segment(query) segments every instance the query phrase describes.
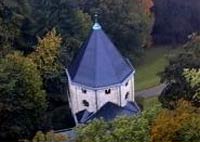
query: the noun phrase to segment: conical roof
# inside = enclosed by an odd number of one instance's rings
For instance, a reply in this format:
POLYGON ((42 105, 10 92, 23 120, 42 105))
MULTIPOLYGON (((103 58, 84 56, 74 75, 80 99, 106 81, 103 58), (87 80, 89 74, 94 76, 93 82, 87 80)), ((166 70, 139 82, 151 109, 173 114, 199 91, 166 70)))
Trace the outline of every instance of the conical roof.
POLYGON ((105 87, 121 83, 131 74, 134 70, 128 62, 123 58, 114 45, 104 32, 101 27, 98 23, 95 23, 90 34, 88 39, 83 45, 80 49, 78 53, 75 57, 69 69, 69 74, 72 81, 73 82, 89 87, 94 88, 98 88, 105 87))

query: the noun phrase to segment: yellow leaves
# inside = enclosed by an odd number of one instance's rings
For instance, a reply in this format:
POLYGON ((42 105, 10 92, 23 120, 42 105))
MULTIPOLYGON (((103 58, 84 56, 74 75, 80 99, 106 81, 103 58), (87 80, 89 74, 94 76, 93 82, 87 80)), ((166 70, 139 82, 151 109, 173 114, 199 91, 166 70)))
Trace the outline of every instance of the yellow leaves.
POLYGON ((37 47, 36 52, 34 52, 28 57, 31 59, 37 64, 38 69, 39 69, 42 76, 46 78, 47 78, 53 75, 58 73, 60 69, 60 66, 58 62, 59 49, 61 45, 62 41, 62 40, 61 36, 57 34, 55 29, 53 29, 53 30, 47 33, 44 38, 38 38, 38 43, 37 47))
POLYGON ((185 69, 183 74, 187 81, 193 89, 195 93, 196 94, 192 97, 200 99, 200 69, 185 69))
POLYGON ((152 126, 151 133, 151 141, 154 142, 174 142, 177 136, 177 132, 182 128, 183 124, 184 124, 192 119, 191 118, 193 115, 197 110, 196 108, 192 107, 190 103, 182 100, 180 101, 179 102, 177 108, 174 110, 162 110, 155 120, 152 126))
POLYGON ((54 28, 52 31, 47 33, 45 37, 43 39, 39 38, 38 39, 39 41, 37 49, 38 51, 43 50, 45 50, 45 48, 52 50, 55 48, 59 48, 62 41, 61 37, 59 36, 61 35, 57 35, 56 31, 54 28))
POLYGON ((200 84, 200 69, 194 69, 188 70, 190 69, 185 69, 183 74, 187 80, 191 85, 193 87, 200 84))
POLYGON ((180 126, 181 125, 179 121, 179 123, 177 123, 175 118, 167 119, 168 117, 172 115, 171 113, 162 111, 159 115, 155 121, 155 124, 153 124, 153 129, 151 131, 151 136, 152 142, 155 142, 168 141, 173 138, 173 135, 177 130, 180 126))

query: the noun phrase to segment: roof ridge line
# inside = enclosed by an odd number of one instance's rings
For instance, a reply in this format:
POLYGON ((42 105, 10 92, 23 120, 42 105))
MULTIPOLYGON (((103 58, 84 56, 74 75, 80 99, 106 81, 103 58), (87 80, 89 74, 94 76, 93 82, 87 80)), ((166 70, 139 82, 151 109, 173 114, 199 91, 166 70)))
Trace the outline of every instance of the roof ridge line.
MULTIPOLYGON (((96 37, 99 35, 95 36, 96 40, 95 38, 95 52, 97 52, 97 42, 98 38, 96 37)), ((95 72, 95 76, 94 74, 95 78, 95 88, 97 85, 97 72, 95 72)), ((96 70, 97 64, 97 56, 95 56, 95 70, 96 70)), ((96 34, 96 33, 95 32, 95 34, 96 34)))
MULTIPOLYGON (((103 31, 103 35, 104 33, 107 38, 105 39, 109 40, 112 45, 112 47, 113 45, 115 49, 116 48, 110 39, 103 31)), ((114 69, 114 73, 116 77, 116 78, 120 79, 117 74, 115 70, 114 69)), ((109 62, 111 62, 112 68, 115 68, 114 63, 113 65, 114 60, 112 63, 109 59, 109 62)), ((107 57, 108 56, 110 55, 107 55, 108 51, 107 47, 106 49, 105 47, 107 57)), ((105 42, 104 40, 103 42, 105 42)), ((116 50, 117 50, 118 49, 116 49, 116 50)))

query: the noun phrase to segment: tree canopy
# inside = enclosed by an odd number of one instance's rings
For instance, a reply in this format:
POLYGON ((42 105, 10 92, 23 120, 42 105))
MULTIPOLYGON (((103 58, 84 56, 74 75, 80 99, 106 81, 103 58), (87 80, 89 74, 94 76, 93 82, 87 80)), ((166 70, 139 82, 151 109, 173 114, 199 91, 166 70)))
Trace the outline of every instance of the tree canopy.
POLYGON ((88 124, 88 125, 80 127, 77 130, 77 141, 80 142, 122 142, 120 141, 127 142, 149 142, 150 140, 150 133, 149 133, 151 125, 152 122, 160 110, 160 107, 161 106, 157 105, 147 110, 141 114, 137 116, 127 117, 120 117, 115 120, 110 122, 106 122, 103 120, 95 120, 88 124))
MULTIPOLYGON (((188 76, 187 72, 185 75, 184 71, 187 69, 193 71, 188 73, 192 75, 192 72, 194 76, 194 70, 198 70, 200 67, 200 57, 199 59, 200 53, 200 40, 199 36, 194 35, 194 37, 192 34, 191 41, 186 44, 184 48, 185 48, 185 51, 176 56, 171 59, 169 64, 161 75, 162 79, 162 82, 166 82, 167 86, 163 91, 161 94, 160 98, 160 102, 162 103, 164 107, 170 108, 174 108, 178 100, 182 98, 195 103, 195 105, 199 106, 199 100, 194 99, 194 97, 197 91, 199 86, 199 82, 194 82, 192 83, 197 83, 195 86, 188 82, 188 76)), ((198 73, 196 73, 197 79, 198 77, 198 73)))
POLYGON ((58 36, 54 28, 52 31, 47 33, 46 36, 41 39, 40 37, 38 40, 38 44, 35 51, 30 54, 29 56, 30 60, 31 58, 36 65, 43 79, 48 79, 56 77, 59 73, 61 69, 61 65, 59 63, 58 58, 61 46, 62 39, 61 38, 59 34, 58 36))
POLYGON ((56 134, 52 131, 48 132, 45 134, 41 131, 38 131, 34 137, 32 141, 33 142, 52 142, 50 141, 60 142, 67 141, 69 138, 63 134, 56 134))
POLYGON ((179 101, 176 109, 174 110, 169 110, 165 109, 161 111, 157 117, 152 125, 151 132, 151 141, 154 142, 159 142, 163 141, 166 142, 182 141, 184 142, 189 141, 194 142, 199 140, 200 135, 199 131, 200 127, 200 125, 198 125, 200 120, 199 115, 199 108, 196 108, 191 105, 191 103, 184 101, 179 101))
POLYGON ((46 102, 46 96, 45 92, 42 88, 42 81, 36 66, 31 60, 24 57, 20 53, 8 54, 5 59, 0 59, 0 118, 0 139, 5 138, 9 139, 30 136, 32 131, 34 131, 39 128, 40 116, 45 110, 47 105, 46 102))

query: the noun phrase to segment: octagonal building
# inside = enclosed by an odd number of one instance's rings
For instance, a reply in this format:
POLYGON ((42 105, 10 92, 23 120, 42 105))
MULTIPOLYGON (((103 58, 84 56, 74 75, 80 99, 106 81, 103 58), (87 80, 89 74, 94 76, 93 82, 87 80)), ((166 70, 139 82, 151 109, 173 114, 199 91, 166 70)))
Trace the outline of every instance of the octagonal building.
POLYGON ((69 92, 70 93, 69 100, 71 109, 75 119, 77 123, 85 123, 94 119, 102 118, 109 121, 120 115, 133 115, 141 111, 135 102, 134 95, 134 76, 135 70, 129 61, 122 56, 109 38, 104 32, 101 26, 98 22, 95 22, 88 38, 84 43, 73 60, 68 70, 67 68, 66 70, 68 78, 69 92))

